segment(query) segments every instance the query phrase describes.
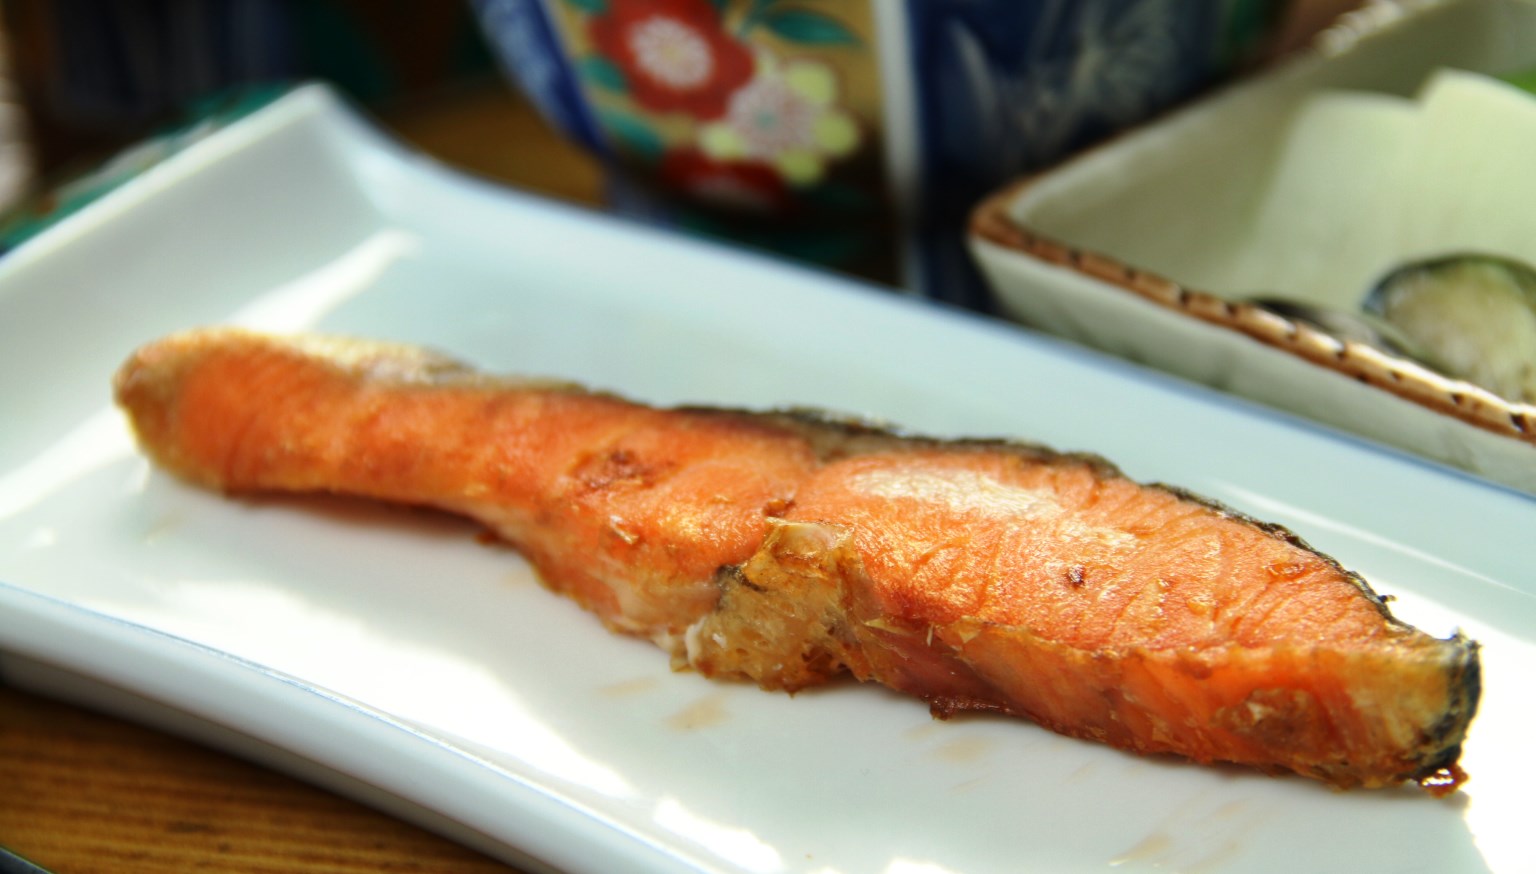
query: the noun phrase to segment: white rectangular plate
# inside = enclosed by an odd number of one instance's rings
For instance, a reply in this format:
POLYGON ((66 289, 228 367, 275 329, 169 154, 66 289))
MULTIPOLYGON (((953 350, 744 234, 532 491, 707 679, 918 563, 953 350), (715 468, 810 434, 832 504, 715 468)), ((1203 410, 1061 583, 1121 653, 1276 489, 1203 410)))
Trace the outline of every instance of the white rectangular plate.
POLYGON ((320 87, 308 87, 190 147, 0 260, 0 668, 12 681, 122 709, 295 770, 505 857, 580 872, 980 872, 1128 870, 1516 870, 1532 859, 1526 823, 1536 760, 1526 749, 1536 651, 1536 591, 1528 571, 1536 501, 1015 329, 746 254, 682 240, 459 177, 386 141, 320 87), (220 321, 278 330, 311 329, 425 343, 495 371, 569 377, 651 402, 818 406, 880 418, 935 435, 1017 436, 1112 457, 1137 479, 1171 481, 1291 527, 1395 596, 1398 615, 1442 636, 1458 626, 1484 643, 1486 694, 1464 758, 1473 779, 1459 796, 1438 802, 1414 790, 1335 793, 1313 782, 1134 756, 1054 735, 1022 721, 982 716, 935 722, 921 703, 851 682, 790 697, 674 672, 650 644, 609 634, 573 605, 542 590, 516 553, 475 542, 473 527, 440 517, 328 500, 228 499, 178 484, 140 458, 110 400, 110 374, 134 346, 171 331, 220 321))

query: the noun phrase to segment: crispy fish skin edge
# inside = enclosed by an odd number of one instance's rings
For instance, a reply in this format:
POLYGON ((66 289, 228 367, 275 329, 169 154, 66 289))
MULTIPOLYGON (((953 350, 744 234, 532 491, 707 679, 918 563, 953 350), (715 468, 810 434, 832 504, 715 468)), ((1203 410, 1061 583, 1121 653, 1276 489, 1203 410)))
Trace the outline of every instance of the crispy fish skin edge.
MULTIPOLYGON (((674 407, 679 412, 745 416, 774 422, 798 431, 811 440, 822 462, 898 448, 926 447, 1012 453, 1033 461, 1051 464, 1085 464, 1099 477, 1129 479, 1117 465, 1096 453, 1064 452, 1038 443, 1007 438, 938 438, 906 432, 893 425, 810 407, 796 407, 763 411, 703 406, 674 407)), ((1436 639, 1447 650, 1449 699, 1442 716, 1414 749, 1425 752, 1416 767, 1394 776, 1386 783, 1417 782, 1433 795, 1447 794, 1467 779, 1457 765, 1469 726, 1476 713, 1481 694, 1480 645, 1457 629, 1449 638, 1436 639)), ((1404 631, 1417 630, 1393 616, 1385 600, 1357 573, 1342 566, 1335 558, 1314 548, 1305 539, 1283 525, 1258 519, 1217 500, 1171 484, 1155 482, 1141 485, 1166 492, 1297 547, 1321 559, 1350 581, 1392 627, 1404 631)), ((935 715, 943 719, 965 709, 997 709, 982 703, 928 699, 935 715)), ((1323 769, 1302 770, 1298 772, 1341 788, 1360 785, 1347 776, 1323 769)), ((723 568, 717 577, 722 586, 745 582, 742 566, 723 568)), ((1117 657, 1115 653, 1088 653, 1089 656, 1117 657)))
MULTIPOLYGON (((621 395, 562 380, 533 377, 504 377, 471 367, 457 359, 420 346, 326 335, 269 335, 232 327, 187 331, 160 341, 168 346, 201 345, 219 334, 260 338, 327 361, 330 366, 367 378, 417 385, 467 385, 588 394, 630 402, 621 395)), ((1004 438, 936 438, 906 432, 889 424, 808 407, 756 410, 723 407, 683 405, 670 408, 677 412, 738 417, 777 424, 808 438, 821 460, 828 461, 899 448, 925 447, 1010 452, 1041 463, 1078 463, 1090 466, 1098 476, 1127 479, 1118 466, 1096 454, 1064 452, 1036 443, 1004 438)), ((1417 780, 1434 794, 1449 794, 1465 777, 1455 765, 1481 693, 1479 645, 1458 632, 1444 641, 1455 653, 1450 666, 1452 701, 1419 747, 1430 751, 1418 768, 1400 778, 1417 780), (1442 790, 1436 792, 1429 781, 1439 779, 1442 790)), ((1318 556, 1345 574, 1386 620, 1402 630, 1410 627, 1393 617, 1382 598, 1358 575, 1341 567, 1335 559, 1317 551, 1284 526, 1255 519, 1217 501, 1176 486, 1150 482, 1144 486, 1163 490, 1283 540, 1318 556)), ((977 705, 963 701, 940 701, 929 699, 935 715, 942 717, 977 705)), ((135 378, 137 354, 115 376, 117 390, 135 378)), ((715 578, 721 586, 742 577, 741 566, 721 568, 715 578)), ((150 454, 181 474, 174 459, 150 454)), ((1348 785, 1323 774, 1307 774, 1341 786, 1348 785)))

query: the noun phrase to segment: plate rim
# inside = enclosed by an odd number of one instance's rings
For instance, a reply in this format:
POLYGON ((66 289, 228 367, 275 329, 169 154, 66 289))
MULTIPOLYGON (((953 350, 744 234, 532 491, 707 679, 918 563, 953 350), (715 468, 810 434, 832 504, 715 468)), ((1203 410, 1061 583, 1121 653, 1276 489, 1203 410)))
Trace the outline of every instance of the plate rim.
MULTIPOLYGON (((624 832, 616 826, 594 817, 583 816, 576 825, 600 829, 602 835, 614 842, 616 857, 631 870, 637 867, 634 851, 643 848, 654 863, 654 871, 690 871, 701 865, 711 867, 703 860, 688 860, 665 848, 648 841, 641 835, 624 832)), ((1164 379, 1160 374, 1136 371, 1115 361, 1094 355, 1081 356, 1075 348, 1062 343, 1053 342, 1037 343, 1037 348, 1046 348, 1051 355, 1062 354, 1077 359, 1079 365, 1114 371, 1117 378, 1151 381, 1160 384, 1166 389, 1179 390, 1183 384, 1164 379)), ((1200 395, 1203 402, 1231 410, 1245 418, 1264 418, 1266 426, 1274 426, 1334 440, 1349 436, 1335 434, 1304 420, 1280 419, 1264 414, 1271 412, 1261 408, 1245 409, 1243 404, 1234 404, 1229 399, 1212 396, 1201 391, 1200 395)), ((343 116, 344 127, 348 136, 367 136, 369 145, 377 145, 367 126, 343 116)), ((39 594, 18 586, 0 581, 0 611, 8 602, 13 603, 17 600, 7 593, 14 590, 31 595, 39 594)), ((1010 329, 1000 324, 987 323, 972 319, 962 319, 966 327, 997 333, 1010 329)), ((844 286, 855 285, 832 277, 824 277, 804 270, 806 277, 815 277, 815 281, 826 282, 843 292, 844 286)), ((161 635, 173 641, 180 641, 195 648, 203 645, 147 627, 141 627, 143 631, 153 635, 161 635)), ((1458 479, 1456 472, 1436 469, 1425 469, 1425 475, 1448 479, 1458 479)), ((408 734, 420 734, 407 726, 403 726, 384 713, 384 723, 395 726, 387 730, 401 729, 408 734)), ((590 861, 578 859, 569 863, 574 869, 611 870, 611 868, 591 867, 590 861)), ((864 301, 881 301, 877 305, 897 307, 896 298, 883 301, 879 298, 869 297, 864 301)), ((199 659, 211 659, 230 655, 211 647, 206 647, 218 656, 205 654, 199 659)), ((1369 451, 1373 454, 1381 454, 1378 447, 1351 448, 1350 451, 1362 452, 1369 451)), ((427 164, 413 162, 410 169, 435 171, 427 164)), ((472 753, 448 746, 456 754, 473 759, 472 753)), ((316 689, 312 693, 328 700, 335 700, 335 696, 327 696, 324 691, 316 689)), ((644 232, 637 226, 623 225, 624 232, 644 232)), ((498 830, 506 830, 506 817, 498 817, 498 830)), ((1491 484, 1477 480, 1471 480, 1471 484, 1487 489, 1491 484)), ((250 682, 263 684, 276 681, 269 677, 265 679, 250 679, 250 682)), ((3 647, 0 647, 0 673, 3 673, 4 665, 3 647)), ((132 627, 136 624, 115 617, 108 618, 132 627)), ((91 669, 92 665, 83 662, 78 665, 84 669, 91 669)), ((82 620, 81 624, 95 627, 95 623, 82 620)), ((281 690, 275 687, 271 694, 282 694, 281 690)), ((1417 462, 1414 458, 1405 456, 1402 460, 1417 462)), ((576 842, 567 840, 564 844, 572 847, 576 842)), ((60 228, 55 232, 63 234, 68 228, 60 228)), ((506 800, 498 796, 496 800, 504 805, 506 800)), ((322 100, 316 109, 323 109, 325 104, 322 100)), ((89 608, 72 605, 89 613, 89 608)), ((535 796, 542 799, 549 797, 542 793, 535 796)), ((567 836, 573 832, 564 831, 559 836, 567 836)), ((3 284, 4 274, 0 272, 0 284, 3 284)), ((308 697, 303 700, 313 702, 316 698, 308 697)), ((537 832, 533 837, 548 836, 537 832)), ((167 651, 174 647, 166 642, 167 651)), ((159 643, 149 647, 157 650, 159 643)), ((170 703, 179 703, 179 699, 173 699, 170 703)), ((136 196, 144 196, 141 190, 136 196)), ((217 140, 218 135, 209 140, 217 140)), ((1345 442, 1355 442, 1346 438, 1345 442)), ((696 245, 689 241, 688 246, 696 245)))

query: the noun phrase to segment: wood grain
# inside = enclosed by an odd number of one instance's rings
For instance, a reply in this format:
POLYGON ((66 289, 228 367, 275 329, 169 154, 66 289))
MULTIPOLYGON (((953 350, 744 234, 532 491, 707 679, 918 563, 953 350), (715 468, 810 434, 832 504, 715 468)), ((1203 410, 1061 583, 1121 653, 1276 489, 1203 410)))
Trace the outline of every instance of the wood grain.
POLYGON ((557 134, 527 103, 499 81, 464 87, 413 105, 404 106, 381 116, 379 121, 413 147, 451 165, 484 178, 559 199, 596 207, 600 202, 603 184, 601 167, 595 159, 557 134))
POLYGON ((0 691, 0 844, 55 872, 161 872, 176 871, 241 872, 512 872, 517 870, 395 819, 271 771, 152 730, 5 687, 0 691))

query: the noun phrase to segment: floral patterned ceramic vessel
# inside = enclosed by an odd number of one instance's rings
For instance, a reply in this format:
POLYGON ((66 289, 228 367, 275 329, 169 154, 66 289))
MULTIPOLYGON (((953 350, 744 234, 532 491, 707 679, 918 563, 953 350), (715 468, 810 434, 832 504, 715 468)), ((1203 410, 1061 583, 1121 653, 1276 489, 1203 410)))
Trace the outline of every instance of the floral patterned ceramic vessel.
POLYGON ((612 175, 611 199, 618 210, 873 276, 903 276, 907 287, 924 295, 985 310, 989 305, 961 244, 966 212, 981 196, 1012 176, 1044 166, 1162 110, 1228 75, 1259 49, 1285 3, 1279 0, 730 0, 474 0, 484 30, 510 75, 555 125, 622 171, 612 175))

